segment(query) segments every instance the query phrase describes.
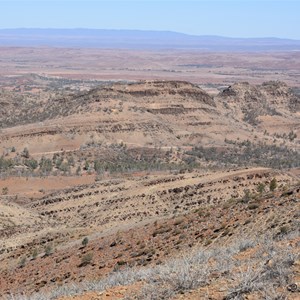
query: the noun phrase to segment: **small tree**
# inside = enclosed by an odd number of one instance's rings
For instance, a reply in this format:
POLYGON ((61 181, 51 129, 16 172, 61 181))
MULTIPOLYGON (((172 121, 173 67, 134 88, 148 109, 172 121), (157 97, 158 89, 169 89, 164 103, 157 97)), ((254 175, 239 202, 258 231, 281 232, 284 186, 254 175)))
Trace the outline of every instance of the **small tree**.
POLYGON ((251 194, 249 189, 245 189, 244 191, 244 195, 242 199, 243 204, 244 203, 248 203, 251 199, 251 194))
POLYGON ((82 240, 82 244, 85 248, 86 247, 89 241, 88 237, 86 237, 82 240))
POLYGON ((292 131, 291 131, 288 135, 289 140, 292 141, 296 138, 297 138, 297 134, 292 131))
POLYGON ((265 184, 261 183, 259 183, 257 187, 257 190, 259 194, 263 194, 261 193, 265 192, 265 184))
POLYGON ((65 175, 69 170, 70 172, 70 168, 68 164, 64 162, 60 165, 59 170, 62 171, 65 175))
POLYGON ((276 178, 273 178, 271 181, 269 187, 271 192, 272 191, 273 192, 277 187, 277 182, 276 178))
POLYGON ((96 160, 95 162, 94 160, 94 168, 98 175, 99 174, 100 174, 102 169, 102 165, 100 161, 96 160))
POLYGON ((40 169, 42 172, 47 173, 51 172, 53 167, 52 162, 51 160, 44 157, 42 157, 39 163, 40 169))
POLYGON ((81 171, 81 167, 79 165, 76 170, 76 175, 80 175, 81 171))
POLYGON ((19 267, 22 268, 25 266, 27 260, 26 257, 25 257, 21 258, 21 260, 19 262, 19 267))
POLYGON ((45 256, 50 256, 51 255, 53 250, 51 245, 47 245, 45 249, 45 256))
POLYGON ((32 259, 35 260, 37 258, 38 254, 38 252, 36 248, 35 248, 32 253, 32 259))
POLYGON ((73 156, 72 156, 68 157, 67 161, 68 159, 68 164, 69 166, 73 166, 74 167, 75 166, 75 162, 73 156))
POLYGON ((2 189, 2 193, 3 195, 7 195, 8 193, 8 187, 3 187, 2 189))
POLYGON ((21 154, 23 157, 28 159, 29 157, 29 152, 28 148, 25 147, 22 153, 21 154))
POLYGON ((25 160, 24 164, 28 167, 32 169, 33 170, 37 168, 38 166, 38 162, 34 159, 29 159, 25 160))
POLYGON ((89 162, 90 161, 85 161, 84 170, 87 170, 85 171, 89 170, 90 165, 89 162))

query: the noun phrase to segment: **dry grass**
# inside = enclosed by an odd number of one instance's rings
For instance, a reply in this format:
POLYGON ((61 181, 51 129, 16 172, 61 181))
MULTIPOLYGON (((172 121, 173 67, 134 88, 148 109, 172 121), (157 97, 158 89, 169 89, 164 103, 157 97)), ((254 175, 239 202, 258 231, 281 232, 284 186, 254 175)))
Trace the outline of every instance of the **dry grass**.
POLYGON ((102 291, 112 287, 130 285, 139 281, 144 282, 143 288, 137 293, 127 297, 126 299, 143 299, 147 300, 170 299, 176 295, 197 289, 211 284, 212 274, 228 283, 227 290, 224 294, 224 299, 244 299, 245 295, 255 293, 257 299, 287 299, 286 286, 292 282, 293 268, 296 261, 299 257, 294 248, 283 246, 291 239, 299 238, 299 233, 295 232, 284 237, 282 241, 277 241, 270 237, 265 237, 256 242, 251 240, 237 241, 228 247, 207 249, 201 248, 193 251, 187 255, 172 259, 161 265, 143 268, 129 268, 111 273, 106 277, 98 281, 67 285, 54 290, 48 294, 38 294, 30 296, 9 296, 8 300, 31 300, 56 299, 60 297, 81 294, 86 291, 102 291), (250 256, 246 255, 241 257, 240 254, 250 250, 254 253, 250 256))

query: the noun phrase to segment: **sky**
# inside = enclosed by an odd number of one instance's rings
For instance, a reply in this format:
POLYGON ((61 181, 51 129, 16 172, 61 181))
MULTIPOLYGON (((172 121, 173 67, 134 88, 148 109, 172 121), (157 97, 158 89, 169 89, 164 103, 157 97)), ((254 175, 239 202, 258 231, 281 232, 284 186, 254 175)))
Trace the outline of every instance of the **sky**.
POLYGON ((233 37, 274 37, 300 39, 300 0, 239 0, 234 1, 230 0, 138 0, 133 1, 123 0, 38 0, 0 0, 0 29, 7 28, 85 28, 108 29, 127 29, 173 31, 195 35, 215 35, 233 37))

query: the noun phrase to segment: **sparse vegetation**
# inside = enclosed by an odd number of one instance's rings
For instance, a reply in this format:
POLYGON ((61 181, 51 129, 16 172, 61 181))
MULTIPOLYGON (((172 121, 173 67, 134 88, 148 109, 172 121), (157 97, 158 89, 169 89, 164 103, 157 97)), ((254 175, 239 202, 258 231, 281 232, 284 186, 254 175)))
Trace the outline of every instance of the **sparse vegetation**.
POLYGON ((265 184, 263 183, 259 183, 257 187, 257 190, 260 195, 265 192, 265 184))
POLYGON ((35 170, 38 166, 38 161, 34 159, 27 159, 24 161, 24 165, 28 167, 33 170, 35 170))
POLYGON ((242 199, 242 201, 243 203, 247 203, 251 200, 252 196, 249 189, 245 189, 244 191, 244 195, 242 199))
POLYGON ((32 259, 35 260, 37 258, 38 254, 38 250, 35 248, 32 253, 32 259))
POLYGON ((12 168, 13 168, 15 164, 13 160, 11 159, 5 159, 2 155, 0 158, 0 172, 6 172, 12 168))
POLYGON ((2 195, 7 195, 8 193, 8 187, 3 187, 2 190, 2 195))
POLYGON ((27 261, 27 258, 26 257, 22 257, 19 262, 19 267, 22 268, 24 267, 27 261))
POLYGON ((45 256, 50 256, 53 252, 53 250, 52 245, 47 245, 45 248, 45 256))
POLYGON ((277 169, 291 168, 300 166, 300 154, 298 151, 289 149, 285 146, 268 145, 260 142, 255 144, 248 141, 242 142, 234 142, 234 147, 223 150, 211 147, 205 148, 200 146, 194 147, 192 151, 185 152, 189 155, 195 156, 200 159, 223 167, 234 166, 260 166, 269 167, 277 169))
POLYGON ((270 183, 269 187, 270 191, 274 192, 273 191, 277 188, 277 182, 276 178, 273 178, 270 183))
MULTIPOLYGON (((98 281, 90 282, 84 282, 80 284, 68 286, 64 286, 55 290, 50 294, 37 294, 27 298, 20 298, 14 297, 13 299, 25 299, 29 300, 42 299, 54 299, 59 296, 80 294, 84 291, 102 291, 111 287, 121 285, 129 285, 138 281, 146 282, 141 291, 134 294, 126 299, 162 299, 171 299, 177 294, 184 293, 202 287, 208 286, 210 281, 211 276, 216 276, 217 273, 225 281, 228 275, 235 279, 228 282, 228 288, 224 295, 224 299, 243 299, 242 297, 251 293, 256 293, 256 299, 274 299, 280 295, 286 298, 287 294, 286 286, 291 282, 291 277, 294 264, 298 258, 298 254, 291 249, 276 245, 273 239, 266 236, 257 241, 249 240, 250 239, 234 243, 229 247, 220 248, 220 247, 209 250, 205 249, 198 249, 181 258, 172 259, 161 265, 152 267, 132 268, 113 272, 106 277, 98 281), (237 258, 237 253, 255 247, 255 256, 250 260, 237 258)), ((82 257, 81 266, 85 266, 91 263, 93 254, 89 253, 82 257)))
POLYGON ((82 256, 81 262, 79 266, 79 267, 83 267, 87 265, 92 263, 93 257, 93 253, 91 252, 88 253, 82 256))
POLYGON ((86 247, 89 241, 88 237, 85 237, 82 241, 83 248, 84 247, 86 247))
POLYGON ((21 156, 27 159, 30 157, 28 148, 25 147, 23 150, 23 153, 22 151, 21 156))

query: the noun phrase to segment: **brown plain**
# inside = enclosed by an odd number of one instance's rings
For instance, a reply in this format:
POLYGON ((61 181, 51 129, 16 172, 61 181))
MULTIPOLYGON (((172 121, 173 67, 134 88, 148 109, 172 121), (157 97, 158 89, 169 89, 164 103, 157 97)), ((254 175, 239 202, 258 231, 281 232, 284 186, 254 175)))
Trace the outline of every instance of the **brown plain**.
POLYGON ((98 49, 35 48, 0 47, 0 75, 18 75, 31 73, 44 74, 51 76, 59 76, 67 78, 109 80, 182 80, 200 84, 211 84, 230 85, 235 82, 246 81, 256 84, 271 80, 278 80, 286 82, 290 86, 299 86, 300 52, 273 52, 241 53, 237 52, 229 53, 209 53, 201 51, 168 50, 164 51, 117 50, 111 49, 104 50, 98 49))

